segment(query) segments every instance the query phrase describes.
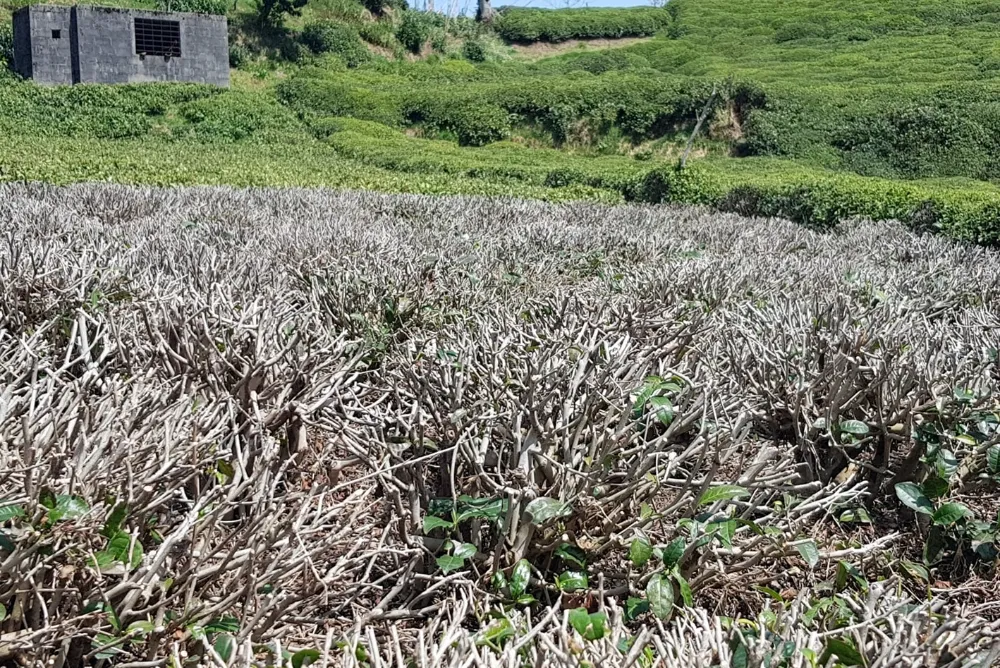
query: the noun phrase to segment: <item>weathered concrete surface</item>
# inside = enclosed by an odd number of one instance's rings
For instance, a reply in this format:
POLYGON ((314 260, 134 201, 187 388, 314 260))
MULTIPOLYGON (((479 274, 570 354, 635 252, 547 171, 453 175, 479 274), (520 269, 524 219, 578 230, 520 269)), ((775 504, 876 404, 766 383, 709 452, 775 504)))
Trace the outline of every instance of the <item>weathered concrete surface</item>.
POLYGON ((199 14, 128 10, 88 6, 69 7, 33 5, 20 9, 14 16, 15 68, 21 75, 48 84, 93 83, 129 83, 153 81, 184 81, 229 86, 229 74, 227 24, 225 17, 199 14), (181 41, 181 57, 174 57, 136 54, 134 24, 135 17, 177 21, 180 27, 181 41))

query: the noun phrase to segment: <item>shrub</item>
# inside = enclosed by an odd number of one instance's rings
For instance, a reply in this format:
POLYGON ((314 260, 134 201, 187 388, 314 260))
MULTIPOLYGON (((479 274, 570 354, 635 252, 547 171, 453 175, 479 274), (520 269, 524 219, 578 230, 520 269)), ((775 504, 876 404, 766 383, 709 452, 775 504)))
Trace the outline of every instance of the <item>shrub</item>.
POLYGON ((462 48, 462 55, 468 60, 474 62, 484 62, 487 57, 487 50, 486 46, 482 40, 477 38, 473 38, 465 41, 462 48))
POLYGON ((507 136, 511 128, 510 114, 500 106, 482 102, 476 102, 459 105, 451 104, 448 99, 434 98, 413 103, 408 116, 414 121, 423 123, 431 128, 454 133, 460 145, 478 146, 497 141, 507 136))
POLYGON ((813 23, 800 22, 798 23, 788 23, 781 26, 776 30, 774 38, 775 42, 780 43, 802 39, 824 37, 827 31, 820 25, 813 23))
POLYGON ((431 21, 425 13, 413 11, 406 11, 396 33, 396 37, 403 46, 412 53, 420 53, 424 45, 429 39, 433 25, 431 21))
POLYGON ((194 127, 195 133, 202 139, 240 140, 263 133, 279 133, 296 127, 298 122, 293 114, 275 101, 254 93, 238 91, 228 91, 213 97, 194 101, 181 106, 180 116, 194 127))
MULTIPOLYGON (((847 124, 834 136, 833 145, 844 151, 844 162, 851 170, 862 174, 906 178, 962 176, 984 180, 1000 177, 1000 169, 995 158, 1000 146, 1000 135, 987 126, 991 110, 983 108, 968 108, 963 105, 940 100, 930 100, 924 104, 905 105, 876 114, 862 116, 847 124)), ((993 108, 994 119, 999 112, 993 108)))
POLYGON ((280 25, 286 15, 293 16, 297 16, 301 15, 301 10, 305 5, 308 0, 257 0, 256 11, 257 20, 261 25, 268 26, 280 25))
POLYGON ((364 7, 375 16, 380 16, 385 13, 386 9, 390 8, 395 10, 404 11, 408 10, 408 4, 406 0, 361 0, 364 7))
POLYGON ((557 42, 572 39, 601 38, 614 38, 651 35, 670 24, 670 15, 665 9, 652 7, 635 7, 631 8, 598 8, 553 10, 541 9, 505 8, 494 22, 495 28, 502 38, 512 42, 529 42, 540 41, 557 42))
POLYGON ((13 34, 11 24, 4 22, 0 24, 0 69, 8 68, 13 66, 13 34))
POLYGON ((279 48, 279 54, 282 60, 293 63, 301 62, 308 55, 308 50, 300 43, 290 38, 281 41, 279 48))
POLYGON ((161 10, 168 11, 187 12, 220 15, 226 15, 229 8, 230 2, 226 0, 159 0, 158 6, 161 10))
POLYGON ((229 49, 229 63, 231 68, 237 68, 251 60, 252 56, 251 50, 245 45, 237 42, 238 43, 231 43, 229 49))
POLYGON ((303 31, 301 40, 315 54, 332 53, 341 57, 349 67, 354 67, 370 59, 370 53, 361 40, 358 32, 351 27, 346 25, 328 21, 309 23, 303 31))

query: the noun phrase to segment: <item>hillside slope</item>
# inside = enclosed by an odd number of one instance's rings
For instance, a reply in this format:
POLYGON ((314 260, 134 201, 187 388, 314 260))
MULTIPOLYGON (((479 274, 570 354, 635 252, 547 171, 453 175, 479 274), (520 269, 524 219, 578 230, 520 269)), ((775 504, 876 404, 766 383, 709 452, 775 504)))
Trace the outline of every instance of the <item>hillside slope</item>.
POLYGON ((321 184, 441 192, 703 203, 751 214, 785 216, 822 227, 852 215, 906 220, 917 226, 988 244, 1000 240, 1000 102, 1000 55, 995 40, 1000 1, 966 0, 912 4, 897 0, 787 3, 776 0, 674 0, 664 9, 500 13, 494 31, 466 19, 448 19, 391 5, 374 12, 352 0, 317 0, 279 26, 254 27, 250 5, 238 3, 233 14, 234 91, 189 93, 131 89, 41 92, 12 80, 0 85, 0 123, 16 140, 0 150, 0 178, 71 180, 94 178, 162 183, 321 184), (655 37, 623 48, 574 51, 536 60, 517 58, 496 36, 522 34, 554 40, 659 29, 655 37), (683 154, 689 160, 686 173, 672 171, 683 154), (73 140, 54 153, 51 141, 73 140))

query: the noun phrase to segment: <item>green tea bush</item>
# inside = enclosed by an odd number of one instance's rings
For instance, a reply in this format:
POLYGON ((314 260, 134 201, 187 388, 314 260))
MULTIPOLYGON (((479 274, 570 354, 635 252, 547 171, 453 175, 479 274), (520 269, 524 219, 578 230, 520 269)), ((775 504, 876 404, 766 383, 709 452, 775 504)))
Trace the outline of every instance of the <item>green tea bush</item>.
POLYGON ((0 24, 0 69, 6 69, 13 66, 13 35, 12 26, 7 21, 0 24))
POLYGON ((230 3, 228 0, 159 0, 157 5, 160 10, 167 11, 187 12, 220 15, 226 15, 229 9, 230 3))
POLYGON ((254 136, 279 134, 294 128, 298 125, 298 121, 290 111, 276 102, 256 93, 237 91, 228 91, 220 95, 187 103, 180 108, 180 116, 192 126, 196 135, 203 140, 239 140, 254 136))
POLYGON ((340 56, 349 67, 356 67, 362 63, 366 62, 371 58, 371 54, 365 46, 356 30, 350 26, 329 21, 323 21, 307 24, 302 33, 301 40, 312 52, 317 54, 332 53, 340 56))
POLYGON ((1000 190, 987 191, 960 187, 951 188, 914 181, 901 181, 863 177, 842 173, 805 169, 789 163, 751 162, 733 170, 717 163, 699 163, 682 170, 675 167, 656 168, 647 173, 637 194, 638 200, 650 202, 670 202, 707 205, 748 216, 783 217, 811 227, 827 229, 848 218, 863 217, 878 220, 899 220, 923 231, 932 230, 954 238, 986 245, 1000 245, 1000 190))
POLYGON ((801 22, 803 23, 786 23, 777 29, 774 36, 774 41, 780 44, 786 42, 802 39, 823 37, 827 34, 823 26, 813 23, 801 22))
POLYGON ((834 146, 844 151, 844 162, 848 168, 861 174, 905 178, 962 176, 984 180, 1000 177, 1000 163, 995 159, 1000 148, 1000 125, 996 122, 1000 114, 1000 107, 990 110, 980 108, 973 110, 954 104, 932 104, 910 105, 876 114, 859 117, 838 132, 833 141, 834 146))
POLYGON ((478 146, 501 140, 509 134, 511 127, 510 114, 498 105, 481 102, 474 102, 455 107, 446 98, 441 100, 427 100, 410 110, 408 115, 413 122, 422 123, 434 129, 453 133, 460 145, 471 146, 478 146))
POLYGON ((500 12, 494 23, 495 29, 502 38, 512 42, 533 42, 538 41, 557 42, 573 39, 634 37, 652 35, 668 25, 671 16, 664 9, 652 7, 636 7, 632 8, 597 8, 552 10, 544 9, 507 8, 500 12))
POLYGON ((229 52, 229 63, 231 68, 237 68, 251 60, 253 55, 251 50, 245 45, 241 43, 230 43, 229 52))
POLYGON ((465 41, 462 48, 463 57, 472 62, 484 62, 487 57, 487 48, 484 42, 480 39, 476 38, 472 38, 465 41))
POLYGON ((427 13, 414 11, 406 11, 403 15, 402 20, 396 32, 396 37, 403 46, 412 53, 419 53, 430 38, 434 24, 427 13))

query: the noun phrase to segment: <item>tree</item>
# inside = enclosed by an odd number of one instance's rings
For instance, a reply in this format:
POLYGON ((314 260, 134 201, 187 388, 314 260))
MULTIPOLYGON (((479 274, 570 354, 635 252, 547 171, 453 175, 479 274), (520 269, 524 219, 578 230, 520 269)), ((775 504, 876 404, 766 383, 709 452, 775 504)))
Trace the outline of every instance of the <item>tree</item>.
POLYGON ((280 23, 285 15, 298 16, 301 14, 301 8, 306 5, 307 0, 257 0, 257 17, 261 24, 266 25, 275 25, 280 23))
POLYGON ((491 0, 478 0, 478 6, 476 19, 481 22, 488 23, 493 19, 493 15, 494 13, 491 4, 491 0))

